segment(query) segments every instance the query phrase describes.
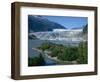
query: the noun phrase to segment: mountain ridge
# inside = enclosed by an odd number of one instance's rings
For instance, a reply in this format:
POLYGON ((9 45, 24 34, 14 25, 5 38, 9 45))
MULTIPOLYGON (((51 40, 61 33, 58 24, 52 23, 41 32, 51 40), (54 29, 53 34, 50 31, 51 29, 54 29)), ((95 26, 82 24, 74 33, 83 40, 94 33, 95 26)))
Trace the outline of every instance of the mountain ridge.
POLYGON ((32 32, 47 31, 52 31, 54 29, 67 29, 65 27, 55 22, 54 22, 42 17, 43 16, 35 16, 29 15, 28 18, 28 24, 29 32, 28 30, 29 33, 32 32))

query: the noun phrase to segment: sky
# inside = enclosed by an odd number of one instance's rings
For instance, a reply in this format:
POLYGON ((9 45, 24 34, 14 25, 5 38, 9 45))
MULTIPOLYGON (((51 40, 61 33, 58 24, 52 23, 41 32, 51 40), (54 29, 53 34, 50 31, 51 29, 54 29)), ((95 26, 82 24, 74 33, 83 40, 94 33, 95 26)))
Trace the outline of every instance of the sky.
POLYGON ((83 28, 81 27, 85 25, 88 24, 88 18, 86 17, 76 17, 62 16, 43 16, 43 17, 48 19, 49 20, 60 24, 66 28, 70 29, 71 28, 83 28))

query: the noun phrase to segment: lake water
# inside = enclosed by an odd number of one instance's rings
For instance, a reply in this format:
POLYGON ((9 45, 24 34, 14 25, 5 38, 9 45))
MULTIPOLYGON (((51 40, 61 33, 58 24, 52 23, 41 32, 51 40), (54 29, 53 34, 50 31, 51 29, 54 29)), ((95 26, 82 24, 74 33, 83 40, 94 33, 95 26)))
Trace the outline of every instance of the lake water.
MULTIPOLYGON (((41 46, 42 42, 43 43, 48 41, 42 40, 28 40, 28 56, 30 57, 34 57, 39 56, 39 52, 36 51, 31 48, 35 48, 41 46)), ((50 41, 50 42, 58 44, 62 44, 68 46, 68 45, 73 46, 78 46, 78 43, 80 42, 72 42, 74 43, 70 42, 62 41, 58 41, 52 40, 54 41, 50 41)), ((51 60, 48 58, 44 58, 46 63, 46 65, 56 65, 56 62, 51 60)))
MULTIPOLYGON (((31 48, 35 48, 38 47, 43 43, 47 41, 41 40, 29 40, 28 43, 28 56, 30 57, 34 57, 39 56, 39 52, 36 51, 31 48)), ((47 58, 44 58, 44 59, 46 63, 46 65, 56 65, 56 62, 53 61, 47 58)))

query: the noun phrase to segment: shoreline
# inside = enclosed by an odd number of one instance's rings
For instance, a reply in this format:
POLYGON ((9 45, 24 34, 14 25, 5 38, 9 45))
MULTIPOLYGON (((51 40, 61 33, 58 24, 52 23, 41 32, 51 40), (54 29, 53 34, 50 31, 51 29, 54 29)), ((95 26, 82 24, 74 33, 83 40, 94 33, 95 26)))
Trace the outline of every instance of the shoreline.
POLYGON ((56 58, 58 57, 53 57, 49 56, 46 52, 48 51, 43 51, 39 49, 35 48, 32 48, 32 49, 37 51, 42 54, 42 56, 50 59, 54 61, 58 64, 77 64, 77 62, 75 61, 63 61, 56 58))

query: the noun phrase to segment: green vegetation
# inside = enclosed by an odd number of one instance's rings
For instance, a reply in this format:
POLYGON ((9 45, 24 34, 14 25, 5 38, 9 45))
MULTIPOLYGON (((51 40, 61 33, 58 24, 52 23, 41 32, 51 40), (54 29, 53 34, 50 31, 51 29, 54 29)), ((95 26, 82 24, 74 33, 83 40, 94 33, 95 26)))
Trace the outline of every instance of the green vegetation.
POLYGON ((78 48, 79 56, 77 60, 78 63, 81 64, 86 64, 87 63, 88 55, 87 50, 88 52, 87 43, 87 42, 83 43, 80 43, 79 47, 78 48))
POLYGON ((48 42, 45 43, 44 43, 39 47, 37 48, 40 49, 43 51, 46 51, 44 50, 52 52, 47 55, 50 55, 52 57, 57 57, 57 59, 64 61, 77 61, 78 64, 86 64, 87 62, 87 43, 85 42, 81 42, 78 47, 73 47, 67 46, 69 47, 65 46, 64 46, 60 44, 56 44, 48 42))
POLYGON ((40 66, 45 65, 45 62, 43 56, 42 58, 42 54, 39 54, 39 57, 30 58, 29 56, 28 61, 28 66, 40 66))
POLYGON ((50 48, 50 44, 48 43, 43 43, 40 48, 39 46, 38 48, 43 50, 43 51, 50 48))
POLYGON ((65 49, 63 48, 62 54, 61 52, 58 56, 58 60, 59 59, 66 61, 73 61, 77 59, 78 57, 78 51, 77 47, 66 47, 65 49))

